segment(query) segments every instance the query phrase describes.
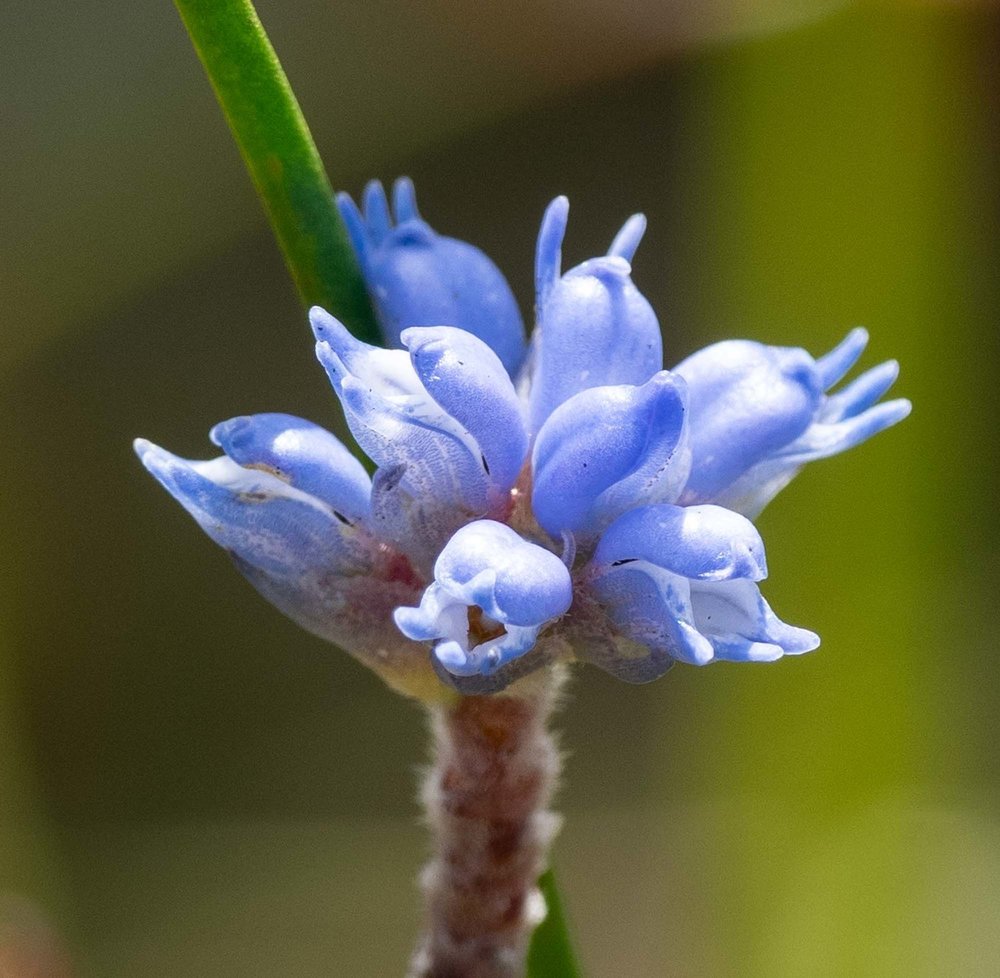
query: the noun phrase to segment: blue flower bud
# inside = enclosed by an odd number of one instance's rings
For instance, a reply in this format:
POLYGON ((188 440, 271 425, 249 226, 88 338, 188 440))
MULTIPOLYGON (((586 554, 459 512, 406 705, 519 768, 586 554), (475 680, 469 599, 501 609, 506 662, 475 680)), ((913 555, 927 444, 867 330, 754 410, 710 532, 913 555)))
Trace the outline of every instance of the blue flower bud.
POLYGON ((675 501, 688 476, 691 455, 686 445, 686 418, 684 381, 663 370, 641 386, 594 387, 573 396, 553 411, 537 435, 532 458, 533 484, 532 507, 539 524, 556 539, 565 532, 587 541, 640 500, 647 504, 675 501))
POLYGON ((824 394, 848 372, 867 344, 867 332, 857 328, 834 351, 817 361, 803 349, 774 347, 748 341, 722 341, 692 355, 674 369, 688 383, 692 464, 691 475, 680 500, 684 503, 714 502, 753 517, 791 480, 804 463, 844 451, 903 419, 911 411, 909 402, 902 399, 876 404, 895 379, 898 367, 891 361, 867 371, 837 395, 824 394))
POLYGON ((517 395, 497 356, 485 343, 464 331, 443 327, 407 330, 403 337, 411 352, 373 347, 356 340, 340 322, 316 306, 310 314, 317 341, 317 354, 342 402, 349 427, 363 449, 384 471, 393 473, 394 487, 412 498, 423 498, 438 508, 459 507, 467 514, 483 516, 501 512, 508 505, 507 494, 516 478, 528 446, 517 395))
POLYGON ((571 396, 591 387, 644 383, 662 367, 662 344, 658 322, 650 305, 631 281, 630 260, 645 228, 645 220, 639 214, 630 219, 616 237, 607 256, 589 260, 561 275, 561 249, 568 217, 568 200, 561 196, 551 203, 543 219, 536 250, 536 296, 537 324, 532 340, 529 420, 532 432, 538 432, 549 415, 571 396))
POLYGON ((767 576, 763 544, 753 525, 742 516, 717 506, 678 507, 667 504, 635 509, 615 521, 600 540, 588 572, 588 585, 621 633, 647 651, 648 657, 640 669, 634 659, 601 662, 601 666, 631 681, 646 681, 664 673, 675 659, 700 666, 720 659, 766 661, 814 649, 820 641, 813 633, 781 623, 764 600, 755 583, 767 576))
POLYGON ((435 233, 418 213, 413 185, 408 178, 400 178, 394 185, 395 226, 381 183, 374 181, 367 186, 364 196, 364 217, 347 194, 339 194, 337 200, 387 343, 398 347, 402 331, 410 326, 455 326, 475 335, 494 350, 512 376, 524 357, 525 331, 518 305, 502 273, 482 251, 467 243, 435 233))

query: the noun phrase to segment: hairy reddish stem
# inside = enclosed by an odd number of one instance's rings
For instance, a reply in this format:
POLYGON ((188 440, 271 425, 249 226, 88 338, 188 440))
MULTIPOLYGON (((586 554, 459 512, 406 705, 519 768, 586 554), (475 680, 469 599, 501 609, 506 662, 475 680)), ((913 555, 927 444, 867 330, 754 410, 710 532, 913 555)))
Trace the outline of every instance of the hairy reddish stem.
POLYGON ((546 863, 548 847, 558 828, 559 818, 547 808, 558 776, 559 754, 545 724, 554 705, 557 681, 552 670, 543 687, 518 695, 468 696, 447 707, 436 707, 433 714, 435 757, 422 793, 436 849, 422 876, 427 915, 425 932, 414 956, 409 978, 519 978, 524 974, 526 953, 532 931, 544 915, 544 902, 535 884, 546 863))

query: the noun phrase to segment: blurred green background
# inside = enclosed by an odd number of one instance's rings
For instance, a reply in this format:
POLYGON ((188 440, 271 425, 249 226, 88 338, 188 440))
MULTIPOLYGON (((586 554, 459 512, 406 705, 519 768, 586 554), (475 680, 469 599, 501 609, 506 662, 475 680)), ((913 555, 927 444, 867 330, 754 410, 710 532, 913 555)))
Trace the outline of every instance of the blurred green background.
MULTIPOLYGON (((987 5, 781 2, 502 4, 432 0, 419 4, 260 0, 259 10, 300 96, 336 185, 356 191, 369 176, 413 175, 432 224, 487 249, 529 310, 533 237, 545 202, 560 191, 573 200, 567 262, 601 251, 625 215, 641 208, 651 221, 634 276, 661 315, 669 365, 703 344, 735 335, 826 352, 853 324, 871 328, 869 363, 896 356, 914 416, 871 444, 805 471, 760 518, 772 576, 764 591, 779 614, 824 636, 819 653, 763 667, 677 668, 658 683, 635 689, 580 669, 560 719, 567 762, 556 861, 586 971, 595 976, 992 976, 1000 973, 997 645, 988 627, 997 599, 995 400, 1000 212, 996 181, 999 14, 987 5)), ((292 411, 333 427, 341 423, 301 313, 240 162, 170 3, 59 6, 48 1, 8 11, 1 68, 6 133, 0 242, 4 342, 0 351, 0 437, 5 460, 0 522, 0 973, 5 977, 401 975, 418 919, 414 882, 425 846, 413 798, 425 743, 422 715, 353 663, 270 610, 135 462, 128 443, 140 433, 191 457, 210 454, 205 432, 217 419, 260 410, 292 411)))

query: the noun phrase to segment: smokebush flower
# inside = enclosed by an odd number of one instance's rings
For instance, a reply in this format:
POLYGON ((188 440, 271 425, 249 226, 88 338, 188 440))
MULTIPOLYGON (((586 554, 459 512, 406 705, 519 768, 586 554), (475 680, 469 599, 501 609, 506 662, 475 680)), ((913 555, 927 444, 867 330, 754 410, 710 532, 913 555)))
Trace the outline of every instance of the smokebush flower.
POLYGON ((558 197, 545 212, 536 252, 536 326, 523 367, 523 327, 505 281, 490 260, 472 246, 435 235, 417 214, 411 183, 401 180, 394 189, 395 226, 380 184, 365 191, 364 217, 346 196, 339 200, 391 349, 365 345, 322 308, 310 311, 318 356, 341 402, 347 426, 377 468, 372 479, 333 435, 290 415, 258 415, 217 424, 210 435, 224 456, 205 462, 188 462, 141 440, 136 447, 144 463, 267 598, 304 626, 351 651, 400 689, 427 699, 443 693, 442 682, 466 693, 493 693, 553 660, 584 659, 631 683, 653 680, 677 661, 700 665, 716 661, 768 661, 816 648, 818 636, 780 621, 759 592, 767 571, 762 540, 750 520, 807 462, 850 448, 907 415, 908 401, 878 402, 897 375, 895 363, 882 364, 831 394, 863 351, 868 335, 855 329, 834 351, 816 360, 804 351, 739 340, 717 343, 665 371, 656 314, 632 281, 630 262, 646 226, 640 215, 628 219, 605 255, 561 271, 569 203, 558 197))

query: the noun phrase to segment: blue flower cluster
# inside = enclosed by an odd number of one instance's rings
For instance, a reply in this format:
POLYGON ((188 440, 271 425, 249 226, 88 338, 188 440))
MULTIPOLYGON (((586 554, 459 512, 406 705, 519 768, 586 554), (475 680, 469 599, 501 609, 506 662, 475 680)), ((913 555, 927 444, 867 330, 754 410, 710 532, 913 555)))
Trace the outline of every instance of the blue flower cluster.
POLYGON ((560 261, 569 203, 558 197, 546 211, 539 234, 535 269, 537 322, 529 344, 511 289, 490 258, 469 244, 436 234, 418 214, 412 183, 404 179, 394 186, 392 209, 380 183, 367 187, 361 210, 345 195, 338 200, 389 348, 366 345, 320 307, 310 311, 318 356, 341 402, 348 427, 377 467, 373 478, 332 434, 306 421, 279 413, 223 421, 209 435, 225 454, 211 461, 185 461, 141 439, 135 445, 141 460, 267 599, 305 627, 350 650, 401 690, 428 697, 439 679, 465 693, 492 693, 551 661, 587 660, 629 682, 660 677, 674 662, 767 661, 816 648, 818 636, 780 621, 758 590, 767 570, 762 540, 750 521, 805 463, 852 447, 908 415, 907 400, 879 401, 898 375, 894 361, 877 366, 831 394, 866 347, 867 333, 857 328, 825 357, 748 341, 723 341, 694 354, 669 371, 662 369, 661 333, 654 310, 632 282, 630 262, 646 227, 640 215, 628 219, 606 253, 563 273, 560 261))

